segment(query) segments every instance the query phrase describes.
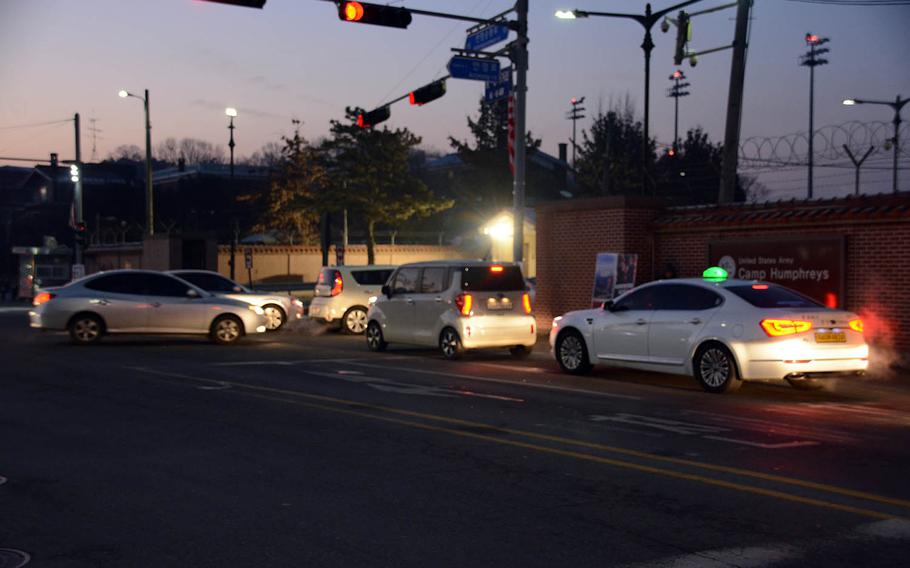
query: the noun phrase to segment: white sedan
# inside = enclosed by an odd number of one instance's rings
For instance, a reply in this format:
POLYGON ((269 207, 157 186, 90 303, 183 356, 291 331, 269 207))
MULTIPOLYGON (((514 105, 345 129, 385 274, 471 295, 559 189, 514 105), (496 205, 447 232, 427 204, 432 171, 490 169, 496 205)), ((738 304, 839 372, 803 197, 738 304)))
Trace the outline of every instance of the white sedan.
POLYGON ((573 311, 554 319, 548 341, 559 364, 566 373, 583 374, 597 363, 650 371, 694 376, 706 391, 714 393, 733 392, 746 380, 785 381, 798 388, 818 388, 825 378, 861 375, 867 370, 869 349, 863 337, 863 323, 855 313, 827 308, 797 292, 776 284, 762 282, 714 278, 706 270, 706 278, 662 280, 638 287, 597 309, 573 311))

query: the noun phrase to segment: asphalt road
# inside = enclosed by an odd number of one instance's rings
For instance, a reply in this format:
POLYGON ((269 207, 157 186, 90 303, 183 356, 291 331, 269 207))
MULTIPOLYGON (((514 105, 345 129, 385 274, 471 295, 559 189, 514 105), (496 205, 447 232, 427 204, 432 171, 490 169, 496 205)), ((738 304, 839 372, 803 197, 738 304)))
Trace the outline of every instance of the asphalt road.
POLYGON ((248 566, 879 566, 906 565, 910 520, 910 391, 895 380, 842 381, 823 392, 806 393, 779 386, 748 384, 732 396, 711 396, 700 391, 692 379, 604 369, 582 379, 561 374, 542 341, 532 358, 514 362, 505 351, 471 354, 460 362, 443 361, 434 351, 393 348, 382 354, 368 353, 362 338, 316 333, 307 326, 222 348, 194 338, 120 337, 89 347, 71 346, 64 336, 29 331, 24 311, 0 311, 0 566, 83 567, 248 566))

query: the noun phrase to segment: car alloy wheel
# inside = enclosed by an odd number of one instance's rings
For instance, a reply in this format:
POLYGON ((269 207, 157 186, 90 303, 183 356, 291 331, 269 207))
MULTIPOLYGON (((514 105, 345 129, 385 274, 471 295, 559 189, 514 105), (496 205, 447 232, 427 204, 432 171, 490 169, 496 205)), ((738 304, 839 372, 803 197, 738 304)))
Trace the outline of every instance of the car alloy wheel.
POLYGON ((219 343, 231 343, 237 340, 241 335, 240 325, 234 318, 221 318, 216 324, 214 332, 216 338, 219 343))
POLYGON ((73 323, 72 330, 72 335, 78 342, 85 343, 90 343, 97 340, 101 335, 102 332, 101 325, 97 319, 92 317, 85 317, 77 320, 73 323))
POLYGON ((447 359, 456 359, 463 353, 463 348, 459 337, 456 331, 451 328, 446 328, 442 333, 440 339, 440 349, 443 355, 447 359))
POLYGON ((266 326, 267 331, 275 331, 280 329, 284 324, 286 320, 283 310, 279 307, 271 304, 263 307, 263 313, 268 319, 266 326))
POLYGON ((700 349, 695 359, 695 376, 705 391, 716 393, 728 393, 736 391, 742 385, 742 381, 739 377, 732 354, 724 347, 713 343, 700 349))
POLYGON ((383 351, 387 345, 383 337, 382 331, 378 323, 374 321, 369 323, 366 329, 366 334, 365 332, 368 348, 372 351, 383 351))
POLYGON ((345 330, 349 333, 358 335, 363 333, 367 326, 367 315, 366 311, 360 308, 352 308, 347 313, 344 319, 345 330))
POLYGON ((556 342, 555 349, 557 361, 562 369, 566 372, 572 374, 584 374, 590 371, 592 366, 588 356, 587 348, 583 338, 576 330, 569 330, 561 333, 556 342))

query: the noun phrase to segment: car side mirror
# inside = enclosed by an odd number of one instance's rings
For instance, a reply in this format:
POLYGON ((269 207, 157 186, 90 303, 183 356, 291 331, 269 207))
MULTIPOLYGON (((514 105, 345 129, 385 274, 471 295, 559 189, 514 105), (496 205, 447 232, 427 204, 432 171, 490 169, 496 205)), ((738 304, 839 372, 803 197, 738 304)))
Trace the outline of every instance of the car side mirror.
POLYGON ((613 300, 609 298, 609 300, 604 301, 602 305, 602 309, 605 311, 612 311, 614 304, 613 300))
POLYGON ((380 292, 388 298, 391 298, 392 295, 390 287, 387 285, 383 285, 380 292))
POLYGON ((191 288, 187 290, 186 295, 188 298, 193 299, 198 298, 200 297, 199 293, 195 290, 191 288))

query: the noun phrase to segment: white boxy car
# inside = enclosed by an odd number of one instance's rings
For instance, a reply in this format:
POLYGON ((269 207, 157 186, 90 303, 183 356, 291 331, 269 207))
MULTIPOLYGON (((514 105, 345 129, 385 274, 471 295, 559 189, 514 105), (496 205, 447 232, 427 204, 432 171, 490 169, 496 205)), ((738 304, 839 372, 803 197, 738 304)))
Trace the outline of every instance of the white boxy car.
POLYGON ((68 331, 72 340, 78 344, 89 344, 97 342, 106 334, 128 333, 143 334, 185 334, 208 335, 215 343, 232 344, 246 335, 266 332, 268 320, 261 308, 241 301, 215 296, 177 277, 163 273, 145 270, 115 270, 91 275, 61 287, 43 289, 33 300, 34 307, 29 313, 31 327, 51 331, 68 331))
POLYGON ((714 393, 733 392, 746 380, 786 381, 797 388, 819 388, 825 378, 862 375, 868 367, 869 349, 864 339, 862 321, 855 313, 828 308, 788 288, 772 283, 727 279, 722 271, 721 277, 663 280, 637 287, 600 308, 570 312, 554 319, 549 340, 557 361, 565 373, 584 374, 596 363, 651 371, 694 376, 704 390, 714 393))
POLYGON ((531 352, 537 337, 529 294, 519 265, 479 261, 437 261, 403 265, 398 268, 369 310, 366 336, 368 347, 374 351, 384 350, 388 343, 403 343, 438 347, 446 359, 456 359, 467 349, 507 347, 515 357, 523 357, 531 352))
POLYGON ((343 331, 352 334, 362 334, 366 328, 370 299, 379 295, 381 287, 385 284, 394 270, 395 266, 368 265, 364 266, 350 266, 322 267, 315 288, 315 295, 309 306, 308 317, 319 322, 334 326, 340 326, 343 331))

